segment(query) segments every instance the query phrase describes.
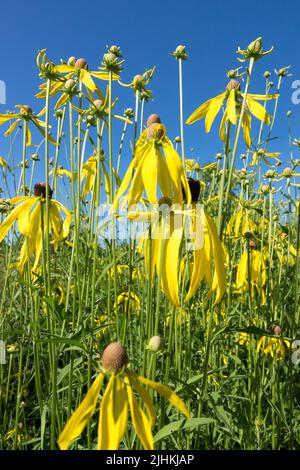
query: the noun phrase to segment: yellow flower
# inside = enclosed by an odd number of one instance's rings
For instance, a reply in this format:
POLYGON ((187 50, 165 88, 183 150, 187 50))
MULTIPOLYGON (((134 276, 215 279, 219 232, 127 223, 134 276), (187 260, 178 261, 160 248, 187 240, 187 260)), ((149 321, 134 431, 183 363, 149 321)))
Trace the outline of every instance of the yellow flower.
MULTIPOLYGON (((82 182, 85 180, 82 192, 82 199, 86 198, 87 195, 94 189, 96 180, 97 162, 97 156, 93 155, 85 162, 82 168, 81 181, 82 182)), ((105 191, 108 196, 110 193, 110 186, 109 175, 107 169, 105 165, 105 159, 102 155, 100 159, 100 163, 103 173, 104 177, 105 191)))
POLYGON ((148 221, 152 219, 151 234, 150 240, 148 230, 144 235, 141 241, 141 249, 143 253, 146 267, 146 273, 150 272, 151 278, 153 282, 155 270, 161 277, 161 287, 165 294, 173 305, 180 307, 179 291, 180 277, 179 267, 181 256, 181 247, 184 236, 185 217, 189 217, 192 226, 191 243, 192 260, 190 264, 190 283, 188 292, 185 299, 187 302, 194 294, 204 278, 210 289, 210 294, 216 293, 215 304, 220 301, 224 293, 226 285, 225 262, 224 251, 214 223, 206 211, 197 211, 196 206, 192 204, 192 210, 187 211, 177 210, 170 200, 170 212, 159 217, 153 212, 133 212, 128 214, 130 219, 141 221, 148 221), (151 264, 149 267, 149 250, 151 246, 151 264), (214 270, 212 276, 211 269, 214 260, 214 270))
POLYGON ((3 167, 8 167, 8 164, 4 158, 0 156, 0 166, 3 167))
MULTIPOLYGON (((87 61, 83 58, 75 59, 77 58, 70 58, 69 63, 57 65, 52 64, 51 71, 54 78, 50 84, 50 94, 51 96, 61 91, 65 92, 65 82, 74 78, 74 81, 80 80, 85 86, 89 92, 94 92, 98 95, 100 99, 103 99, 103 94, 96 85, 92 77, 102 80, 108 80, 109 76, 107 72, 99 71, 89 71, 87 61), (57 74, 66 74, 60 76, 57 74)), ((47 83, 43 83, 40 87, 40 91, 36 96, 36 97, 45 99, 47 83)), ((68 93, 63 93, 62 97, 56 107, 61 106, 66 103, 69 97, 68 93)), ((115 80, 119 79, 119 75, 113 74, 111 79, 115 80)))
POLYGON ((129 292, 124 292, 117 296, 117 302, 118 307, 122 307, 122 308, 125 314, 126 313, 128 309, 128 303, 129 303, 133 312, 137 314, 139 313, 141 308, 141 304, 140 300, 137 295, 133 292, 130 292, 130 296, 129 297, 129 292))
POLYGON ((254 288, 255 286, 262 296, 262 303, 265 304, 265 293, 264 289, 266 282, 266 271, 265 256, 259 251, 255 249, 250 249, 248 254, 248 250, 245 250, 242 255, 238 266, 236 278, 236 287, 238 291, 243 292, 248 290, 249 286, 249 272, 248 265, 250 268, 250 273, 251 295, 254 296, 254 288))
MULTIPOLYGON (((46 127, 46 123, 37 118, 41 116, 45 113, 45 108, 41 109, 43 110, 35 116, 33 113, 32 108, 26 105, 16 105, 15 107, 20 109, 20 112, 16 113, 12 113, 0 114, 0 125, 13 120, 14 121, 7 130, 4 135, 7 136, 11 134, 15 129, 19 123, 23 121, 27 123, 31 121, 45 139, 45 132, 44 128, 46 127)), ((26 145, 29 146, 31 145, 31 132, 27 124, 26 131, 26 145)), ((56 141, 49 135, 49 141, 56 145, 56 141)))
POLYGON ((226 230, 228 236, 237 238, 242 236, 247 231, 255 232, 256 225, 251 218, 249 214, 250 210, 243 206, 241 206, 236 213, 232 215, 228 223, 226 230))
MULTIPOLYGON (((60 166, 55 171, 54 167, 49 173, 51 176, 51 174, 55 175, 55 174, 60 177, 66 176, 69 180, 72 180, 72 173, 69 171, 60 166)), ((75 179, 77 178, 77 174, 75 173, 74 177, 75 179)))
POLYGON ((276 157, 280 156, 280 152, 269 152, 264 149, 259 149, 255 151, 248 151, 249 153, 253 153, 253 158, 250 164, 252 166, 258 164, 262 162, 262 160, 268 165, 270 165, 268 158, 274 158, 277 162, 278 160, 278 158, 276 157))
POLYGON ((242 332, 239 335, 238 339, 238 343, 241 345, 243 345, 248 346, 250 343, 250 335, 248 333, 242 332))
POLYGON ((121 184, 118 190, 113 203, 115 209, 118 201, 130 184, 128 199, 128 205, 130 206, 138 203, 145 189, 150 204, 157 204, 157 182, 163 196, 170 198, 174 198, 175 202, 182 203, 184 198, 183 190, 186 195, 187 202, 190 203, 190 192, 187 180, 181 160, 167 136, 165 127, 161 124, 156 122, 150 125, 140 136, 136 144, 134 157, 128 168, 121 184))
MULTIPOLYGON (((18 267, 21 274, 23 272, 24 266, 28 259, 28 255, 30 256, 35 252, 35 261, 32 270, 34 271, 37 269, 42 250, 43 243, 42 238, 43 233, 42 228, 42 213, 45 222, 45 213, 44 209, 45 203, 45 183, 39 183, 35 185, 34 196, 19 196, 8 200, 8 203, 16 206, 0 225, 0 242, 2 241, 16 221, 18 221, 18 228, 20 233, 26 237, 21 249, 18 267)), ((61 203, 55 200, 50 200, 49 223, 49 229, 52 233, 53 237, 52 243, 55 250, 60 242, 68 236, 71 222, 71 214, 69 210, 64 207, 61 203), (60 218, 60 212, 64 212, 66 217, 62 224, 60 218)))
POLYGON ((102 355, 102 364, 104 371, 98 375, 88 391, 84 399, 68 421, 58 439, 58 444, 61 450, 67 450, 73 440, 78 438, 94 414, 96 408, 99 394, 106 374, 111 375, 101 401, 98 429, 98 450, 117 450, 124 436, 128 422, 128 413, 130 409, 133 427, 145 450, 152 450, 154 446, 152 430, 156 420, 154 407, 150 396, 143 384, 157 392, 169 401, 172 406, 189 418, 189 412, 182 400, 168 387, 132 372, 127 367, 128 359, 126 350, 118 341, 107 346, 102 355), (138 395, 145 407, 144 411, 135 395, 138 395))
POLYGON ((95 319, 95 324, 100 328, 99 331, 96 331, 96 336, 99 338, 103 338, 108 330, 109 326, 108 322, 109 318, 107 314, 103 314, 99 317, 95 319))
POLYGON ((257 352, 261 351, 264 355, 269 355, 273 358, 280 360, 284 359, 286 350, 285 346, 290 347, 290 342, 286 340, 284 340, 280 338, 276 338, 272 337, 263 336, 258 340, 257 345, 257 349, 256 347, 257 352))
MULTIPOLYGON (((225 109, 220 126, 219 132, 221 140, 225 143, 226 139, 225 125, 228 121, 235 126, 241 110, 242 100, 246 96, 240 90, 240 84, 236 79, 231 79, 228 84, 224 92, 209 100, 204 103, 192 113, 186 122, 187 124, 191 124, 205 117, 205 129, 207 133, 210 132, 211 127, 217 115, 226 101, 225 109)), ((278 97, 278 95, 269 95, 247 94, 245 111, 243 117, 242 124, 245 143, 249 149, 251 145, 251 138, 250 134, 251 128, 251 115, 255 116, 259 120, 269 125, 271 121, 271 118, 268 114, 265 109, 258 101, 262 101, 274 99, 278 97)))

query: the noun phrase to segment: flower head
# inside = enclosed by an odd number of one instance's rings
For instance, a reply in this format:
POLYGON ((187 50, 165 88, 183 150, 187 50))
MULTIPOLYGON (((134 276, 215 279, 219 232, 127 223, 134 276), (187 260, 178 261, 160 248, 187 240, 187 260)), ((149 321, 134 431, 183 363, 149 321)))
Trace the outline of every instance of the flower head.
POLYGON ((78 438, 94 414, 97 404, 98 398, 105 376, 109 375, 109 380, 101 400, 98 430, 98 450, 117 450, 124 436, 128 422, 128 415, 130 411, 133 427, 143 446, 147 451, 154 448, 152 429, 156 419, 152 400, 145 386, 157 392, 169 401, 171 405, 189 418, 189 412, 182 400, 168 387, 132 372, 127 368, 128 358, 125 347, 119 342, 114 342, 107 346, 104 351, 101 360, 103 371, 97 376, 80 405, 69 419, 59 437, 58 443, 61 450, 67 450, 73 440, 78 438), (142 407, 139 400, 145 405, 145 412, 142 407))
MULTIPOLYGON (((0 225, 0 242, 2 241, 16 221, 18 222, 18 228, 20 233, 26 237, 21 249, 18 266, 20 273, 23 273, 24 266, 27 261, 29 256, 35 253, 35 260, 32 271, 37 269, 42 250, 43 242, 43 235, 45 238, 45 229, 43 229, 41 224, 42 216, 42 212, 44 213, 46 187, 45 183, 37 183, 34 188, 34 196, 20 196, 7 200, 9 204, 15 207, 0 225)), ((50 209, 49 214, 50 218, 49 228, 52 233, 53 239, 51 243, 54 245, 54 249, 57 249, 59 242, 68 237, 71 220, 71 213, 58 201, 51 199, 52 193, 51 188, 49 188, 50 204, 50 209), (67 216, 61 224, 60 215, 61 211, 67 216)))
POLYGON ((255 61, 264 56, 271 53, 273 51, 273 47, 267 51, 264 51, 262 45, 262 38, 258 37, 248 45, 247 49, 243 50, 241 50, 239 46, 237 52, 237 53, 243 56, 243 58, 239 58, 237 59, 241 62, 245 62, 247 60, 254 59, 255 61))
POLYGON ((248 93, 246 96, 240 89, 240 83, 236 78, 232 78, 228 83, 224 92, 205 102, 192 113, 185 123, 192 124, 201 119, 205 118, 205 129, 207 133, 210 132, 213 123, 216 117, 226 102, 225 109, 221 122, 219 130, 219 134, 222 141, 226 142, 226 123, 229 122, 234 125, 236 125, 241 112, 243 98, 246 99, 246 104, 245 111, 243 115, 242 125, 243 129, 245 143, 249 149, 251 145, 251 115, 268 125, 271 123, 271 118, 264 107, 257 101, 264 101, 274 99, 279 95, 260 95, 248 93))

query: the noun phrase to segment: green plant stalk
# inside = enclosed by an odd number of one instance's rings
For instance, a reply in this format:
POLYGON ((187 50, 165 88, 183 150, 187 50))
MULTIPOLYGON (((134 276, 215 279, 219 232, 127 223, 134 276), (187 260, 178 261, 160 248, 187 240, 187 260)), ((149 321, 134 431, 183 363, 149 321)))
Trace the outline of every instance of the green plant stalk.
POLYGON ((183 164, 184 164, 185 158, 184 136, 184 132, 183 111, 183 88, 182 67, 182 59, 180 58, 178 59, 179 71, 179 92, 180 112, 180 126, 181 146, 181 155, 183 164))
POLYGON ((233 147, 231 160, 227 184, 227 188, 225 197, 224 206, 224 211, 226 214, 227 208, 228 200, 231 188, 232 179, 234 168, 235 162, 238 146, 239 138, 242 126, 242 123, 244 115, 246 104, 246 100, 251 79, 252 72, 253 68, 254 60, 255 59, 251 58, 249 64, 249 65, 243 99, 240 115, 236 132, 233 147))

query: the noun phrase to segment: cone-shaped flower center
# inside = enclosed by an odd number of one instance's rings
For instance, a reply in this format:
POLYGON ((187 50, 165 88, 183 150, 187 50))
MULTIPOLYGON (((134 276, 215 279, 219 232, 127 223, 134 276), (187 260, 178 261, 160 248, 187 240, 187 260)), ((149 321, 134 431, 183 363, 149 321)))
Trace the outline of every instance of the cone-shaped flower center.
POLYGON ((231 91, 233 89, 239 90, 240 89, 240 85, 239 81, 235 79, 231 79, 228 83, 226 87, 226 90, 231 91))
POLYGON ((164 125, 154 123, 149 126, 147 132, 147 137, 149 140, 153 140, 158 141, 162 139, 165 135, 166 133, 166 129, 164 125))
POLYGON ((150 127, 152 124, 159 123, 160 125, 161 121, 160 117, 156 114, 151 114, 148 118, 147 123, 147 127, 150 127))
POLYGON ((103 368, 108 370, 112 370, 116 372, 120 371, 128 362, 128 358, 126 350, 124 346, 119 342, 113 342, 106 347, 102 355, 101 361, 103 368))
MULTIPOLYGON (((45 182, 41 182, 36 184, 35 183, 34 190, 34 196, 39 197, 45 198, 46 196, 46 184, 45 182)), ((51 199, 53 191, 52 190, 49 185, 49 198, 51 199)))
POLYGON ((75 64, 75 68, 80 69, 86 69, 88 68, 88 64, 86 60, 87 59, 82 58, 80 58, 76 60, 75 64))

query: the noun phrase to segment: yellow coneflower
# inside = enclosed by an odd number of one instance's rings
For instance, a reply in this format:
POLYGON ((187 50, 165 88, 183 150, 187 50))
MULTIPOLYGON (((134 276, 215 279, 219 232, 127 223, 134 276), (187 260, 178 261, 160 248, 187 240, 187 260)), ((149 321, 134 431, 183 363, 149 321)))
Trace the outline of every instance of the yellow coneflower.
MULTIPOLYGON (((69 180, 72 180, 72 173, 69 171, 65 169, 61 166, 59 166, 59 167, 55 169, 53 167, 49 173, 49 175, 53 175, 52 174, 57 176, 60 177, 66 176, 69 180)), ((75 172, 74 177, 75 180, 77 178, 77 174, 75 172)))
POLYGON ((190 191, 184 169, 180 157, 175 150, 171 142, 166 135, 166 127, 160 123, 160 118, 156 115, 152 115, 153 119, 148 120, 148 127, 140 136, 136 144, 134 157, 128 168, 121 184, 114 199, 113 206, 115 207, 129 185, 128 202, 129 207, 138 203, 145 189, 148 200, 152 204, 156 204, 158 200, 157 193, 157 184, 159 185, 162 195, 173 199, 177 203, 183 203, 183 190, 185 193, 188 204, 190 201, 190 191))
MULTIPOLYGON (((70 57, 67 64, 52 65, 51 72, 53 74, 65 74, 63 79, 53 81, 51 88, 50 95, 54 95, 60 91, 66 92, 65 83, 69 80, 73 80, 75 84, 79 79, 89 92, 94 92, 98 95, 100 99, 103 99, 103 95, 95 83, 92 77, 102 80, 108 80, 109 76, 107 72, 101 71, 89 71, 86 59, 80 58, 70 57)), ((45 98, 46 94, 46 83, 40 84, 40 92, 35 96, 39 98, 45 98)), ((68 98, 68 93, 64 93, 60 99, 59 105, 55 106, 57 107, 61 106, 67 102, 68 98)), ((112 74, 112 80, 118 80, 119 76, 115 74, 112 74)))
MULTIPOLYGON (((186 123, 191 124, 205 117, 205 129, 207 133, 210 132, 211 127, 217 115, 226 101, 226 105, 220 126, 219 132, 221 140, 225 142, 226 138, 225 127, 226 129, 226 122, 230 122, 235 126, 242 106, 242 101, 245 96, 240 90, 240 85, 239 81, 235 79, 231 79, 227 85, 225 92, 222 93, 204 103, 192 113, 192 115, 187 119, 186 123)), ((251 128, 251 115, 255 116, 259 120, 269 125, 272 119, 265 109, 258 101, 272 100, 278 97, 280 95, 269 95, 247 94, 246 99, 246 106, 242 121, 242 125, 244 133, 244 140, 249 149, 251 145, 251 138, 250 134, 251 128)))
MULTIPOLYGON (((198 211, 195 203, 198 199, 200 190, 200 182, 189 178, 188 182, 193 203, 190 210, 183 211, 172 205, 172 201, 166 198, 160 198, 161 207, 164 203, 171 209, 166 214, 162 213, 161 217, 155 217, 152 223, 150 239, 147 231, 141 241, 146 267, 146 272, 150 272, 153 281, 155 271, 161 275, 161 285, 164 292, 174 306, 180 307, 179 291, 180 277, 179 263, 181 256, 181 247, 184 236, 184 230, 186 217, 190 219, 192 230, 191 238, 192 244, 192 259, 190 265, 190 284, 185 300, 189 300, 195 293, 204 278, 210 289, 210 294, 216 293, 215 304, 220 301, 224 293, 226 285, 225 262, 225 254, 214 223, 205 209, 198 211), (151 246, 151 266, 149 266, 149 250, 151 246), (212 266, 214 262, 214 268, 212 276, 212 266)), ((135 219, 139 218, 140 221, 150 221, 153 213, 134 212, 129 214, 129 218, 135 219)))
POLYGON ((245 232, 249 231, 254 232, 257 226, 251 217, 251 210, 244 205, 239 205, 238 210, 231 217, 229 221, 226 229, 226 233, 228 236, 238 238, 242 236, 245 232))
MULTIPOLYGON (((85 181, 84 182, 82 193, 82 199, 86 198, 87 195, 95 188, 97 168, 97 156, 93 155, 85 162, 82 168, 81 178, 81 182, 85 181)), ((108 171, 106 167, 106 162, 103 151, 100 160, 100 164, 102 169, 104 178, 105 191, 108 196, 110 193, 110 184, 108 171)))
POLYGON ((139 298, 135 293, 131 291, 130 293, 127 291, 120 294, 119 294, 117 298, 116 305, 123 310, 124 313, 126 313, 128 309, 129 305, 130 305, 133 312, 134 313, 139 314, 141 307, 141 303, 139 298))
POLYGON ((290 341, 279 338, 263 336, 258 340, 256 348, 257 352, 261 352, 267 356, 269 356, 278 360, 283 360, 285 356, 286 351, 286 347, 290 348, 290 341))
MULTIPOLYGON (((20 233, 26 237, 21 249, 18 267, 21 274, 23 272, 24 266, 28 259, 28 255, 30 256, 35 252, 35 261, 32 270, 36 271, 42 251, 43 239, 43 231, 45 231, 45 221, 42 228, 42 220, 45 219, 44 208, 46 187, 45 183, 37 183, 34 188, 34 196, 19 196, 6 201, 11 205, 16 206, 0 225, 0 242, 2 241, 16 221, 18 221, 18 228, 20 233)), ((63 206, 60 202, 51 199, 52 191, 50 190, 49 230, 52 232, 54 249, 57 249, 58 243, 68 236, 71 222, 71 212, 63 206), (62 211, 66 216, 65 220, 61 224, 60 215, 62 211)))
POLYGON ((145 450, 150 450, 154 448, 152 429, 156 419, 152 400, 144 385, 157 392, 169 401, 172 406, 189 418, 189 412, 182 400, 168 387, 148 379, 133 372, 127 368, 128 358, 126 350, 120 342, 114 342, 107 346, 103 353, 101 362, 103 370, 96 378, 83 400, 66 424, 58 439, 58 444, 61 450, 67 450, 73 440, 78 438, 94 414, 97 404, 98 398, 105 376, 109 375, 110 377, 101 401, 98 429, 98 450, 117 450, 124 436, 128 422, 128 411, 130 410, 133 427, 145 450), (145 412, 137 400, 136 393, 145 407, 145 412))
POLYGON ((249 250, 247 249, 244 251, 239 262, 237 270, 236 279, 236 287, 239 292, 246 292, 249 288, 249 280, 251 287, 251 296, 255 295, 254 294, 255 287, 262 297, 262 303, 264 304, 266 299, 265 298, 266 270, 265 255, 256 249, 256 244, 254 240, 249 240, 249 250))
POLYGON ((260 148, 254 151, 248 150, 248 152, 253 154, 253 156, 252 160, 250 164, 251 166, 259 164, 261 164, 263 160, 267 165, 271 164, 269 160, 269 158, 275 159, 275 161, 278 161, 278 157, 282 154, 279 152, 269 152, 264 149, 260 148))
MULTIPOLYGON (((37 128, 44 138, 46 131, 43 129, 46 127, 46 123, 37 118, 41 116, 46 113, 44 107, 41 112, 36 115, 34 115, 31 107, 27 105, 15 105, 16 108, 20 109, 20 112, 16 113, 12 113, 0 114, 0 125, 10 121, 14 121, 7 130, 4 135, 7 136, 11 134, 20 122, 25 121, 26 123, 31 122, 37 128)), ((27 124, 26 131, 26 145, 29 146, 31 145, 31 132, 27 124)), ((49 141, 54 144, 57 144, 53 138, 49 134, 49 141)))

